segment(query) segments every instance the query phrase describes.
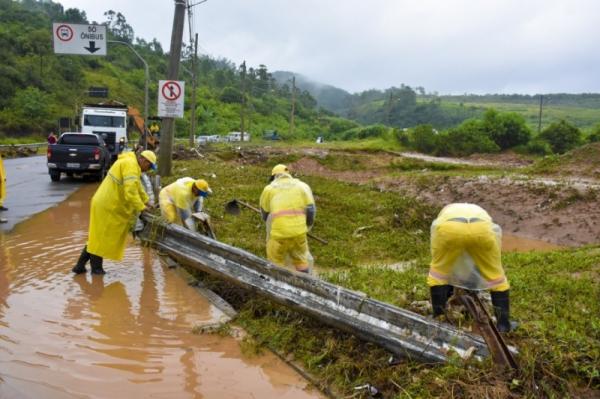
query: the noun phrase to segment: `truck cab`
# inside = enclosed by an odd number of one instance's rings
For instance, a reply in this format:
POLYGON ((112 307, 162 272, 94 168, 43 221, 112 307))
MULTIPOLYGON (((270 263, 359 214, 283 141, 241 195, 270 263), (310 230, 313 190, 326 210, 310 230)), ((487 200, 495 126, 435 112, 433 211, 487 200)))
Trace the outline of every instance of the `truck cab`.
POLYGON ((117 159, 119 153, 124 150, 127 145, 127 106, 121 105, 85 104, 82 109, 81 120, 81 133, 92 133, 97 135, 103 139, 110 154, 113 162, 117 159))

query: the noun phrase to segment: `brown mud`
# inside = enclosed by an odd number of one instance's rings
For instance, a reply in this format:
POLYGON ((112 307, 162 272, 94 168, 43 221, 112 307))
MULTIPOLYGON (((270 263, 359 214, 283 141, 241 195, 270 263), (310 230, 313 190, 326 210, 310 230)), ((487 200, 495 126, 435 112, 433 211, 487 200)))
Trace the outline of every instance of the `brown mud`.
POLYGON ((300 376, 272 354, 244 356, 236 339, 216 335, 197 335, 190 333, 195 326, 220 320, 221 313, 200 296, 176 273, 165 266, 151 249, 140 247, 138 243, 130 242, 123 262, 105 261, 106 276, 73 275, 70 271, 87 237, 89 200, 96 186, 90 185, 84 187, 60 204, 20 224, 9 234, 0 234, 0 398, 241 398, 258 397, 299 398, 320 397, 319 393, 310 389, 300 376))
POLYGON ((390 170, 379 167, 381 156, 374 153, 373 159, 379 158, 374 169, 356 170, 333 170, 320 163, 313 157, 304 157, 289 165, 294 174, 316 175, 359 184, 372 184, 381 190, 395 191, 409 195, 439 206, 455 202, 469 202, 478 204, 487 210, 498 224, 502 226, 504 233, 525 239, 538 240, 562 246, 575 246, 598 243, 600 239, 600 192, 597 188, 597 184, 574 184, 568 180, 558 181, 527 179, 518 180, 502 177, 477 176, 473 177, 417 175, 390 175, 390 170))

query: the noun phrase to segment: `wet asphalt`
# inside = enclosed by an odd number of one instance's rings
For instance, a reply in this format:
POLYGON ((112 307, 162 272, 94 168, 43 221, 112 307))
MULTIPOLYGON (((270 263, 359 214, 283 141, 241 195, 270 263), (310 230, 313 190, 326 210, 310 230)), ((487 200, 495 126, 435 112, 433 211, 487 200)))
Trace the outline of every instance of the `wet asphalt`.
POLYGON ((83 185, 98 184, 80 179, 63 177, 59 182, 52 182, 48 173, 45 156, 36 156, 34 157, 7 159, 3 159, 7 180, 7 195, 4 205, 10 210, 0 212, 0 218, 7 219, 8 223, 0 223, 0 233, 5 233, 13 229, 13 227, 22 221, 34 215, 58 204, 83 185))

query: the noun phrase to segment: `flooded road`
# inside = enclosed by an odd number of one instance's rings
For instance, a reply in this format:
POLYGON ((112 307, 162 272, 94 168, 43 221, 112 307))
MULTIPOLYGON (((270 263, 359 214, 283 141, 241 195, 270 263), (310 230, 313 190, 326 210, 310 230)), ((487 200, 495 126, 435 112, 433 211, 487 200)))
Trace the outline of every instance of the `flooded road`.
POLYGON ((50 181, 45 156, 35 156, 23 158, 7 159, 3 160, 6 171, 7 182, 7 197, 4 205, 10 210, 0 213, 1 217, 7 219, 8 223, 0 224, 0 233, 10 231, 16 224, 29 217, 61 202, 82 185, 90 185, 74 178, 65 178, 58 183, 50 181))
POLYGON ((307 382, 272 354, 244 357, 235 339, 216 335, 195 335, 190 332, 195 324, 219 320, 221 313, 200 296, 175 272, 166 268, 152 251, 130 242, 122 263, 105 261, 106 276, 73 275, 70 270, 77 258, 87 236, 89 201, 96 185, 85 185, 64 202, 20 224, 9 234, 0 234, 0 398, 272 398, 302 398, 321 397, 318 392, 307 389, 307 382))

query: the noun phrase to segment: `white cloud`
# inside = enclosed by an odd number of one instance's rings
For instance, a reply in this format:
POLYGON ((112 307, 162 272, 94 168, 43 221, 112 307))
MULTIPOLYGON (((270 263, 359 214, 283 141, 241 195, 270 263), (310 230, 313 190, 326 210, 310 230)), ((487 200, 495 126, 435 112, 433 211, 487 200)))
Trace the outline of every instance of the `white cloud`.
MULTIPOLYGON (((270 70, 284 69, 302 73, 314 79, 353 91, 407 84, 441 92, 600 92, 600 79, 596 71, 600 57, 594 42, 600 31, 600 25, 595 22, 600 10, 600 3, 592 0, 532 0, 527 2, 508 0, 361 0, 210 0, 194 8, 195 27, 200 39, 200 47, 214 56, 225 57, 238 64, 245 59, 250 65, 266 64, 270 70)), ((174 7, 173 1, 148 0, 142 3, 117 1, 67 0, 62 2, 65 7, 77 7, 86 11, 90 19, 103 20, 102 13, 109 9, 122 12, 139 36, 148 39, 157 37, 168 51, 174 7)))

